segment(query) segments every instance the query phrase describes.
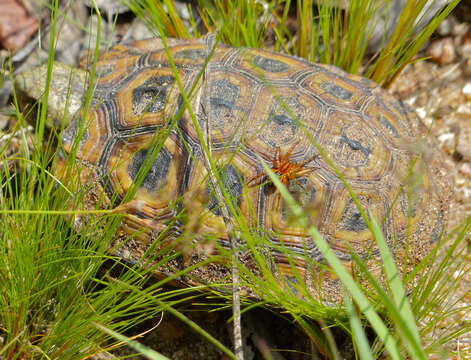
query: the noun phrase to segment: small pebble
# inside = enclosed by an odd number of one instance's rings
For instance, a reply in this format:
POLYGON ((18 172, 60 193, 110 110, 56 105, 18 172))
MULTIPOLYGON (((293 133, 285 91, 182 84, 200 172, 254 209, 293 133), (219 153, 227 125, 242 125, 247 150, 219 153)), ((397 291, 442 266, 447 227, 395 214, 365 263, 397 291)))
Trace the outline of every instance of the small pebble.
POLYGON ((471 56, 470 58, 466 58, 462 66, 464 76, 471 77, 471 56))
POLYGON ((466 83, 462 90, 463 95, 465 96, 466 100, 471 101, 471 83, 466 83))
POLYGON ((9 123, 10 116, 9 116, 5 114, 0 113, 0 130, 6 130, 9 123))
POLYGON ((432 61, 441 65, 450 64, 456 60, 456 53, 453 38, 449 37, 445 37, 445 38, 434 40, 426 50, 426 55, 430 57, 432 61))
POLYGON ((465 35, 463 35, 459 44, 457 47, 457 51, 460 57, 467 59, 471 58, 471 39, 469 34, 468 33, 465 35))
POLYGON ((425 108, 421 107, 422 108, 417 108, 416 111, 419 117, 423 120, 427 115, 427 110, 426 112, 425 108))
POLYGON ((457 141, 456 151, 462 156, 465 161, 471 161, 471 129, 467 123, 466 125, 462 125, 460 133, 458 134, 457 141))
POLYGON ((469 162, 465 162, 464 164, 463 162, 459 168, 459 172, 470 179, 471 179, 471 166, 469 162))
POLYGON ((441 135, 438 138, 439 143, 440 143, 442 148, 446 153, 451 154, 455 151, 456 145, 455 133, 446 133, 441 135))
POLYGON ((462 23, 457 23, 453 24, 452 29, 452 35, 455 36, 462 36, 466 34, 469 30, 469 24, 465 22, 460 22, 462 23))

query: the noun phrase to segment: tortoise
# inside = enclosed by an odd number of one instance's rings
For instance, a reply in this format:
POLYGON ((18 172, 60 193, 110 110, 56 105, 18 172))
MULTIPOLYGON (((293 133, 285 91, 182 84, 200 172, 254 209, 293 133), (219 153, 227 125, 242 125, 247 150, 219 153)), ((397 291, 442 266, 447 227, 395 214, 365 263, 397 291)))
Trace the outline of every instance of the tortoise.
MULTIPOLYGON (((116 208, 126 212, 121 228, 123 234, 139 234, 116 250, 121 257, 136 262, 151 245, 157 249, 178 241, 191 227, 192 243, 215 241, 217 248, 231 248, 228 222, 234 231, 241 231, 241 218, 249 232, 265 239, 262 246, 277 278, 292 285, 296 281, 288 254, 293 254, 294 263, 309 290, 318 297, 319 287, 325 290, 325 298, 336 302, 340 295, 337 280, 322 270, 323 257, 306 230, 293 220, 281 194, 269 179, 263 164, 272 169, 305 210, 312 222, 346 266, 350 266, 352 251, 364 258, 370 268, 378 268, 379 253, 368 226, 340 176, 349 184, 362 207, 379 221, 389 247, 397 259, 404 259, 406 248, 410 265, 420 261, 439 238, 446 223, 450 186, 446 175, 443 157, 414 111, 373 82, 365 78, 347 73, 333 66, 312 63, 300 58, 257 49, 232 47, 217 43, 212 36, 201 39, 180 40, 168 39, 168 54, 159 38, 114 46, 98 60, 93 96, 86 114, 79 97, 71 114, 72 122, 63 134, 63 150, 70 154, 79 132, 79 141, 75 156, 82 171, 82 184, 92 190, 86 198, 88 208, 96 206, 116 208), (137 181, 138 186, 131 200, 126 194, 137 181), (410 170, 415 162, 415 176, 410 177, 410 170), (226 193, 226 201, 221 200, 221 193, 226 193)), ((225 266, 212 266, 198 272, 200 281, 213 282, 226 277, 225 266)), ((17 86, 27 93, 32 91, 31 78, 42 71, 25 72, 17 78, 17 86)), ((242 253, 241 261, 257 272, 242 235, 236 245, 242 253)), ((193 263, 208 255, 197 246, 186 250, 193 263)), ((63 90, 63 67, 56 65, 53 79, 63 90)), ((161 273, 174 272, 186 264, 177 261, 161 273)), ((63 102, 64 89, 56 104, 63 102)))

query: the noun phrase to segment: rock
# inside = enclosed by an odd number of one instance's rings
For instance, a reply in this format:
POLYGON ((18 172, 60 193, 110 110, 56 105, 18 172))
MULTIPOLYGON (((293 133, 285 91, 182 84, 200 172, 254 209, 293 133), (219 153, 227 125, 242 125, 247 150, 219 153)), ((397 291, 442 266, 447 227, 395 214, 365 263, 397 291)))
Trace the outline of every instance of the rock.
POLYGON ((456 59, 456 53, 453 38, 451 37, 447 37, 435 40, 434 40, 426 50, 426 55, 430 57, 432 61, 437 63, 441 65, 453 63, 456 59))

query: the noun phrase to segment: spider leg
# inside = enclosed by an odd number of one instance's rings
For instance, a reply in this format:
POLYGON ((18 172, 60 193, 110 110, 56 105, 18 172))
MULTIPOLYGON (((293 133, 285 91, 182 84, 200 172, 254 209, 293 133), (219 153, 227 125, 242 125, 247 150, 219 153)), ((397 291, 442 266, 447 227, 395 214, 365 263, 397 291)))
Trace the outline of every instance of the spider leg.
POLYGON ((278 170, 281 174, 288 174, 291 172, 294 165, 288 161, 286 161, 279 165, 278 170))
POLYGON ((273 164, 274 168, 278 168, 282 164, 283 160, 281 153, 281 150, 279 146, 278 146, 273 159, 273 164))
POLYGON ((304 192, 308 192, 307 191, 304 185, 297 181, 296 180, 296 185, 300 187, 304 192))
POLYGON ((303 168, 296 171, 296 177, 301 177, 313 171, 314 170, 320 169, 320 167, 319 166, 309 167, 304 166, 303 168))
MULTIPOLYGON (((309 163, 310 162, 317 160, 320 156, 320 154, 314 154, 314 155, 300 163, 301 166, 303 166, 309 163)), ((319 168, 318 166, 317 168, 319 168)))
POLYGON ((249 187, 253 187, 259 185, 260 183, 255 181, 266 176, 266 174, 262 172, 255 176, 250 180, 247 182, 247 186, 249 187), (255 182, 257 183, 253 184, 251 184, 255 182))
POLYGON ((298 138, 298 140, 294 142, 285 154, 283 158, 284 161, 289 161, 289 159, 296 146, 299 144, 300 140, 298 138))

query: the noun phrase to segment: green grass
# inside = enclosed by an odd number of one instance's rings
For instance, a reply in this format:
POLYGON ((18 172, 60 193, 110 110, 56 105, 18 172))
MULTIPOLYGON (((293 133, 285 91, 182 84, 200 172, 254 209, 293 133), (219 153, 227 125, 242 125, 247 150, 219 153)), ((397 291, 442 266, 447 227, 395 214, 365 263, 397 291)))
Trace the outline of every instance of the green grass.
MULTIPOLYGON (((202 295, 194 289, 184 289, 165 292, 161 291, 162 284, 170 280, 148 282, 157 264, 150 264, 146 267, 131 268, 109 251, 122 215, 115 211, 84 209, 84 196, 87 189, 80 185, 80 172, 74 164, 73 155, 67 158, 67 176, 58 177, 52 173, 59 159, 55 131, 49 132, 46 127, 46 105, 51 77, 54 47, 51 47, 42 106, 38 108, 35 135, 31 148, 24 146, 11 155, 6 149, 12 141, 2 141, 0 177, 2 186, 0 220, 0 330, 1 337, 0 358, 5 359, 84 359, 94 354, 121 346, 119 342, 114 340, 101 329, 123 332, 148 319, 155 319, 163 312, 176 312, 170 308, 179 303, 202 295), (73 230, 73 222, 86 219, 80 229, 73 230)), ((25 116, 21 113, 14 93, 15 110, 18 121, 12 132, 22 139, 27 137, 25 116)), ((89 106, 92 94, 90 90, 85 98, 85 109, 89 106)), ((9 69, 9 62, 2 66, 2 80, 9 69)), ((56 22, 57 2, 53 6, 52 23, 56 22)), ((230 353, 224 346, 213 340, 224 352, 230 353)), ((160 261, 159 266, 172 259, 168 257, 160 261)), ((77 145, 83 131, 78 129, 77 145)), ((90 84, 94 83, 91 75, 90 84)))
POLYGON ((181 38, 198 37, 206 31, 217 33, 220 40, 233 46, 245 46, 263 49, 268 43, 270 49, 302 57, 311 61, 335 65, 351 73, 360 73, 386 87, 407 64, 413 61, 415 56, 441 22, 461 0, 453 0, 433 17, 425 27, 420 28, 416 21, 424 16, 421 12, 430 12, 433 3, 426 0, 414 0, 408 1, 398 20, 397 26, 389 39, 383 38, 381 49, 373 57, 366 53, 368 42, 372 35, 372 25, 377 24, 377 13, 388 19, 388 1, 384 2, 386 7, 381 7, 382 1, 358 0, 350 1, 350 11, 344 12, 335 7, 338 1, 334 0, 321 1, 318 5, 312 0, 299 0, 296 5, 290 0, 279 0, 258 2, 247 0, 230 1, 220 0, 198 0, 196 8, 188 5, 189 15, 196 11, 202 16, 203 26, 197 26, 194 17, 190 17, 191 29, 187 29, 177 14, 177 10, 171 1, 165 0, 159 3, 151 0, 122 0, 155 34, 181 38), (288 25, 289 9, 296 8, 295 22, 296 30, 288 25))
MULTIPOLYGON (((173 251, 166 257, 163 249, 151 249, 141 261, 146 266, 130 267, 110 252, 126 206, 113 210, 91 210, 84 207, 85 200, 74 159, 75 146, 67 160, 68 178, 59 182, 53 170, 58 160, 55 133, 47 130, 45 104, 39 108, 32 148, 23 147, 13 155, 7 154, 2 141, 0 178, 2 186, 0 224, 0 336, 3 340, 0 356, 6 359, 32 358, 36 359, 82 359, 101 351, 117 347, 123 342, 152 359, 162 359, 161 355, 137 345, 121 334, 143 321, 157 317, 162 311, 170 313, 189 325, 228 356, 234 358, 233 354, 209 334, 173 308, 184 301, 198 301, 204 286, 175 291, 165 290, 164 285, 172 279, 149 281, 153 270, 175 258, 180 253, 173 251), (87 219, 78 231, 71 225, 77 217, 87 219)), ((237 229, 233 235, 244 239, 260 276, 236 260, 242 286, 249 286, 262 299, 259 303, 244 299, 244 312, 255 306, 277 307, 302 328, 321 353, 332 359, 339 358, 337 347, 329 327, 335 325, 351 336, 357 358, 366 359, 379 357, 422 359, 433 353, 448 356, 443 347, 450 341, 471 330, 471 323, 436 334, 440 321, 462 310, 451 297, 463 275, 471 269, 463 260, 464 244, 471 222, 471 217, 450 235, 451 243, 445 236, 422 263, 415 266, 410 274, 401 276, 376 221, 356 202, 380 249, 384 279, 381 283, 368 271, 362 259, 353 257, 355 278, 342 265, 323 238, 309 222, 309 212, 296 201, 269 169, 264 169, 292 211, 292 220, 309 232, 332 270, 345 286, 345 303, 331 306, 318 301, 305 286, 289 255, 296 279, 292 291, 274 275, 262 249, 273 246, 240 213, 220 169, 228 164, 213 158, 209 140, 199 125, 190 103, 193 93, 185 93, 174 64, 173 69, 188 112, 198 133, 220 202, 224 203, 237 229), (405 294, 414 282, 411 293, 405 294)), ((386 86, 412 58, 439 22, 459 1, 454 1, 421 32, 415 33, 414 19, 419 15, 423 1, 404 11, 396 31, 373 62, 363 67, 368 33, 368 21, 376 10, 374 1, 359 1, 346 13, 324 7, 315 8, 311 1, 299 1, 296 15, 297 27, 295 34, 288 25, 290 1, 274 1, 267 5, 241 0, 231 2, 217 0, 212 3, 200 1, 197 10, 203 17, 203 27, 217 33, 222 41, 235 46, 263 47, 268 43, 273 49, 327 63, 333 63, 349 71, 363 73, 386 86), (294 41, 296 33, 302 41, 294 41)), ((191 18, 192 30, 187 30, 171 1, 133 1, 135 11, 156 33, 179 37, 199 36, 204 30, 191 18)), ((168 136, 168 132, 155 132, 151 142, 153 151, 149 152, 133 186, 126 195, 125 201, 132 200, 168 136)), ((58 8, 55 1, 52 7, 52 41, 43 103, 47 102, 52 65, 58 8)), ((90 108, 98 52, 94 52, 85 107, 90 108)), ((14 131, 24 138, 25 119, 15 105, 18 124, 14 131)), ((218 297, 219 307, 230 307, 230 295, 212 290, 218 297)), ((167 129, 174 127, 181 113, 172 118, 167 129)), ((188 214, 180 213, 180 219, 188 222, 188 214)), ((232 252, 221 249, 223 255, 234 257, 232 252)), ((84 129, 78 131, 77 147, 84 129)), ((7 62, 2 69, 2 75, 9 68, 7 62)), ((290 255, 282 245, 279 250, 290 255)), ((105 197, 97 202, 107 204, 105 197)))

